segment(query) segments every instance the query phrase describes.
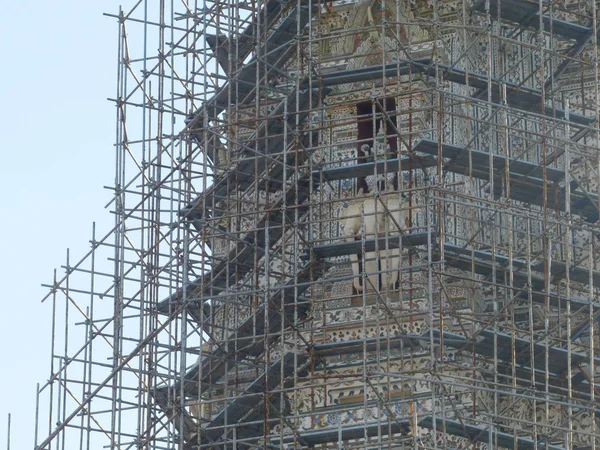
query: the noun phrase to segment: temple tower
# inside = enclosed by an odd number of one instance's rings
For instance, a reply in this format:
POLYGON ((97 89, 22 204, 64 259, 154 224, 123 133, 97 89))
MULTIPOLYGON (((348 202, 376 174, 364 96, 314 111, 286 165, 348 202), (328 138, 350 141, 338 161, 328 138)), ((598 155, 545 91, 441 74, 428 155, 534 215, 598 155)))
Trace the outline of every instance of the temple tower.
POLYGON ((599 185, 598 132, 598 5, 591 0, 339 0, 328 2, 308 0, 209 0, 178 5, 146 1, 116 15, 119 33, 115 193, 110 206, 116 226, 102 237, 94 232, 91 251, 50 285, 53 324, 51 377, 38 390, 37 449, 67 448, 236 449, 595 449, 600 447, 596 400, 598 292, 599 185))

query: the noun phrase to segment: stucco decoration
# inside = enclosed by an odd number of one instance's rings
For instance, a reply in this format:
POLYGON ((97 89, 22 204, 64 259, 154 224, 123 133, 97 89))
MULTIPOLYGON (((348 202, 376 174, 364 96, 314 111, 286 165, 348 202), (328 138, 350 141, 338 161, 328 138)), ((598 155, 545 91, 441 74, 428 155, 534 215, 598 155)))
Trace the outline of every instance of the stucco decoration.
POLYGON ((381 63, 383 54, 387 63, 403 56, 407 56, 404 52, 407 44, 422 42, 430 39, 428 33, 419 26, 406 24, 414 21, 414 16, 406 1, 361 0, 356 3, 347 20, 345 29, 358 31, 339 40, 333 47, 333 53, 351 55, 355 56, 348 62, 348 68, 356 68, 381 63))

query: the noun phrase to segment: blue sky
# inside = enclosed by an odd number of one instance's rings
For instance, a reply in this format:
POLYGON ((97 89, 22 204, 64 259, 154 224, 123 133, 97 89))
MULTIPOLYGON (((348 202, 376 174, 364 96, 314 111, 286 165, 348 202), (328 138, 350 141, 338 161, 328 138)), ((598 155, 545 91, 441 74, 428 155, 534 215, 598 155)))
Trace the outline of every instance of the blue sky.
POLYGON ((66 249, 70 247, 72 261, 78 260, 89 248, 92 222, 96 221, 99 235, 111 228, 112 217, 104 207, 112 194, 102 186, 112 186, 115 131, 115 107, 105 99, 114 97, 116 91, 117 25, 114 19, 102 16, 103 12, 117 13, 120 2, 127 5, 127 1, 24 0, 18 1, 0 0, 0 59, 2 63, 0 90, 0 129, 2 133, 0 179, 3 206, 0 224, 0 280, 2 287, 2 326, 0 332, 3 367, 0 371, 0 385, 4 388, 0 406, 0 445, 5 449, 7 414, 12 413, 12 449, 32 448, 36 383, 48 379, 50 358, 49 347, 50 305, 39 301, 48 290, 40 284, 52 282, 53 269, 58 268, 58 275, 64 274, 66 249))

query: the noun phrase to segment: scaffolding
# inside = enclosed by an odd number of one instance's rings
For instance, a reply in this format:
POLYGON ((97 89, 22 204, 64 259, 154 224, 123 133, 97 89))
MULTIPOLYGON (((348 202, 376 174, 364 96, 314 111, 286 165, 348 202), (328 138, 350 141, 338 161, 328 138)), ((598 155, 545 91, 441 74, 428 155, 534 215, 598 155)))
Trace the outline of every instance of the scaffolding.
POLYGON ((68 255, 63 275, 55 274, 45 300, 53 306, 49 377, 37 387, 35 449, 95 448, 202 449, 280 448, 363 449, 600 449, 600 412, 595 398, 599 377, 600 199, 598 34, 600 5, 592 0, 227 0, 162 1, 140 0, 131 9, 108 15, 118 23, 114 196, 109 204, 115 226, 104 234, 92 232, 90 251, 75 264, 68 255))

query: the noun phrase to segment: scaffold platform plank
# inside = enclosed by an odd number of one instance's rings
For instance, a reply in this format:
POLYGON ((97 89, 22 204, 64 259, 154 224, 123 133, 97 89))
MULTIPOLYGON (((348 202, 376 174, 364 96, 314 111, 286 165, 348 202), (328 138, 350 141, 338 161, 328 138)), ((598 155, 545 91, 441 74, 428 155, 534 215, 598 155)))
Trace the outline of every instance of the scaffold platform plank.
POLYGON ((334 428, 322 430, 308 431, 303 431, 283 437, 283 443, 279 436, 270 438, 271 444, 276 446, 293 442, 296 440, 305 446, 313 447, 319 445, 330 443, 340 442, 367 437, 380 436, 388 436, 402 434, 408 434, 411 425, 409 419, 395 419, 391 417, 384 421, 362 425, 350 426, 341 426, 334 428))
MULTIPOLYGON (((309 131, 300 134, 299 141, 289 140, 290 144, 288 161, 284 162, 277 157, 265 158, 248 158, 240 160, 237 164, 215 179, 214 183, 189 204, 179 212, 179 216, 183 219, 191 221, 200 230, 201 220, 207 215, 205 208, 208 212, 208 219, 215 219, 219 216, 213 212, 213 205, 226 198, 227 195, 244 191, 254 184, 260 190, 266 190, 270 191, 281 190, 283 183, 282 177, 286 163, 286 174, 288 178, 295 173, 293 159, 297 157, 301 162, 308 152, 303 151, 308 148, 311 142, 315 142, 316 131, 309 131), (256 169, 260 174, 257 180, 254 175, 256 169), (206 202, 206 209, 202 204, 206 202)), ((298 179, 298 184, 308 183, 308 179, 298 179)))
MULTIPOLYGON (((538 90, 516 85, 516 84, 497 79, 492 77, 491 81, 492 101, 497 104, 502 104, 502 86, 506 87, 507 106, 524 111, 562 120, 566 120, 566 114, 562 109, 549 106, 542 107, 542 92, 538 90)), ((445 80, 472 87, 487 92, 488 86, 488 77, 474 72, 468 72, 442 64, 437 64, 437 70, 441 72, 445 80)), ((569 121, 575 126, 590 126, 595 122, 596 118, 573 113, 569 113, 569 121)), ((422 73, 431 76, 436 76, 436 67, 432 66, 421 66, 422 73)))
MULTIPOLYGON (((451 244, 444 244, 444 262, 449 265, 469 272, 473 270, 475 274, 491 277, 495 273, 497 283, 503 283, 506 289, 512 289, 513 294, 527 300, 529 293, 531 279, 531 298, 535 303, 545 304, 547 298, 553 307, 565 308, 568 301, 572 307, 581 308, 589 308, 591 303, 594 310, 599 310, 598 306, 586 299, 572 296, 568 298, 556 291, 551 291, 546 294, 546 284, 543 276, 534 273, 528 278, 526 267, 522 261, 513 259, 512 286, 510 287, 508 273, 509 267, 509 260, 506 256, 485 251, 462 247, 451 244)), ((440 257, 439 252, 434 253, 436 259, 440 257)), ((598 272, 593 275, 598 276, 598 272)))
MULTIPOLYGON (((559 367, 559 364, 564 363, 568 352, 559 346, 549 346, 549 359, 558 354, 560 358, 549 365, 554 369, 559 368, 558 373, 550 371, 545 372, 545 361, 540 361, 536 363, 538 367, 530 367, 527 360, 530 356, 530 341, 522 339, 515 339, 515 356, 522 364, 513 365, 510 336, 504 333, 496 333, 491 330, 484 330, 484 334, 473 340, 459 334, 445 331, 441 340, 439 328, 433 328, 422 333, 422 339, 427 342, 433 336, 433 342, 438 344, 443 343, 447 347, 480 355, 486 358, 493 359, 494 353, 494 335, 498 336, 497 343, 498 366, 496 368, 501 377, 499 382, 509 386, 515 381, 520 386, 526 389, 536 389, 541 392, 547 391, 556 395, 568 395, 569 389, 568 381, 565 376, 566 366, 559 367)), ((584 400, 591 400, 591 390, 588 382, 583 379, 572 380, 570 388, 574 397, 584 400)), ((546 348, 545 344, 535 343, 535 353, 539 356, 544 354, 546 348)), ((582 355, 589 361, 588 355, 577 354, 576 358, 580 363, 582 355)))
MULTIPOLYGON (((239 395, 230 402, 218 413, 214 416, 209 425, 201 429, 201 442, 206 443, 218 443, 225 434, 236 428, 236 438, 242 438, 263 436, 264 431, 264 421, 257 420, 264 412, 264 394, 272 391, 283 382, 281 375, 285 378, 289 377, 294 371, 294 359, 298 362, 299 368, 308 359, 307 355, 288 352, 282 358, 274 362, 239 395)), ((165 386, 152 389, 150 393, 160 407, 175 424, 179 430, 182 424, 189 442, 198 441, 197 433, 198 427, 187 411, 182 411, 172 406, 172 399, 179 395, 178 388, 165 386)), ((269 415, 278 417, 280 412, 274 409, 280 405, 281 393, 277 392, 271 394, 269 401, 269 415)), ((285 405, 289 408, 289 402, 284 401, 285 405)))
MULTIPOLYGON (((473 250, 467 247, 464 248, 453 244, 445 244, 445 251, 453 255, 458 255, 468 257, 474 256, 476 260, 491 264, 493 261, 496 265, 497 270, 506 271, 510 266, 511 260, 506 256, 499 253, 495 254, 489 251, 481 250, 473 250)), ((583 284, 588 284, 591 278, 595 286, 600 285, 600 272, 579 267, 572 266, 569 271, 571 280, 579 282, 583 284)), ((553 277, 562 278, 566 277, 566 265, 563 261, 557 260, 553 260, 551 266, 550 272, 553 277)), ((521 258, 512 258, 513 269, 523 271, 527 271, 527 263, 521 258)), ((544 273, 545 267, 544 262, 537 262, 533 261, 531 265, 531 269, 536 272, 544 273)))
POLYGON ((253 156, 263 156, 275 153, 279 154, 283 152, 283 144, 291 145, 294 136, 300 134, 296 129, 296 123, 302 125, 311 110, 317 106, 321 98, 318 90, 300 90, 292 89, 277 105, 269 114, 266 120, 262 121, 256 133, 249 138, 240 141, 241 153, 248 157, 247 161, 251 164, 252 170, 254 165, 253 156))
MULTIPOLYGON (((558 377, 550 373, 547 373, 541 370, 521 367, 513 367, 511 362, 506 362, 498 365, 499 382, 510 386, 513 382, 513 377, 519 386, 525 389, 535 389, 540 392, 545 392, 547 390, 552 394, 563 396, 569 396, 569 386, 567 377, 563 375, 558 377)), ((575 378, 580 376, 577 367, 573 369, 574 375, 571 384, 571 395, 575 398, 583 400, 591 400, 591 390, 589 384, 586 380, 575 378)), ((596 391, 600 386, 596 385, 596 391)))
MULTIPOLYGON (((313 171, 313 182, 342 180, 378 174, 391 173, 405 169, 412 162, 413 169, 421 169, 438 166, 437 157, 441 151, 442 157, 451 160, 444 163, 444 170, 466 176, 472 175, 473 177, 490 181, 490 157, 489 153, 474 149, 469 149, 445 143, 441 144, 423 138, 413 148, 413 152, 424 153, 430 156, 411 155, 411 156, 323 169, 313 171)), ((511 198, 518 201, 544 207, 543 195, 544 187, 543 167, 538 164, 514 158, 508 158, 511 192, 511 198)), ((565 171, 549 167, 546 170, 547 188, 547 205, 565 210, 566 189, 558 184, 565 179, 565 171)), ((571 191, 571 212, 582 216, 587 221, 594 222, 598 215, 597 205, 598 196, 591 193, 587 196, 581 193, 571 191)), ((501 188, 505 179, 503 172, 506 166, 506 157, 499 155, 492 155, 496 186, 501 188)))
POLYGON ((303 30, 308 23, 310 16, 309 6, 302 6, 291 9, 283 21, 272 32, 257 52, 261 58, 255 57, 237 72, 230 74, 230 80, 222 86, 216 94, 200 108, 193 113, 187 122, 188 126, 193 129, 195 123, 203 121, 205 112, 208 120, 213 120, 230 105, 240 104, 256 87, 258 81, 271 74, 279 74, 279 71, 272 69, 276 67, 283 67, 284 63, 295 53, 295 45, 290 44, 296 39, 298 29, 303 30))
POLYGON ((508 449, 521 450, 533 450, 541 448, 548 450, 565 450, 564 448, 552 445, 542 441, 536 442, 530 439, 502 432, 497 430, 471 425, 454 420, 438 417, 434 418, 430 416, 421 420, 418 425, 423 428, 432 429, 443 430, 447 433, 472 440, 472 441, 485 443, 491 446, 496 446, 508 449))
MULTIPOLYGON (((389 236, 376 239, 366 239, 364 244, 366 252, 372 252, 377 250, 383 251, 387 248, 391 249, 400 248, 406 248, 427 245, 429 239, 435 244, 436 233, 414 233, 401 235, 394 232, 390 232, 389 236)), ((313 254, 318 258, 334 257, 362 253, 363 242, 360 240, 341 242, 316 246, 312 248, 313 254)), ((306 253, 310 253, 309 249, 306 253)))
POLYGON ((280 0, 268 0, 263 8, 254 15, 242 32, 232 37, 228 37, 224 35, 206 34, 206 41, 209 46, 215 55, 220 65, 226 73, 229 72, 229 60, 232 59, 232 63, 235 67, 238 61, 244 61, 254 48, 256 39, 262 35, 263 30, 267 30, 271 29, 280 13, 288 3, 280 0), (228 53, 230 48, 235 50, 233 54, 228 53), (260 17, 260 30, 258 23, 257 17, 260 17))
MULTIPOLYGON (((231 431, 233 427, 244 428, 242 437, 249 436, 260 436, 263 430, 261 426, 244 425, 244 422, 253 422, 254 418, 247 416, 250 411, 264 404, 264 394, 272 391, 283 382, 282 377, 286 378, 293 374, 295 370, 294 363, 295 359, 300 367, 309 357, 305 355, 288 352, 281 359, 276 361, 241 393, 232 400, 214 417, 209 425, 201 431, 203 436, 213 442, 218 442, 223 434, 231 431)), ((270 414, 275 416, 275 411, 270 407, 270 414)), ((261 414, 255 414, 256 418, 261 414)))
MULTIPOLYGON (((517 23, 538 30, 540 29, 539 3, 523 0, 490 0, 490 15, 494 20, 499 17, 503 20, 517 23)), ((590 28, 558 19, 547 14, 543 15, 544 30, 548 33, 551 29, 553 33, 571 39, 578 40, 587 35, 591 30, 590 28)), ((471 8, 475 11, 482 13, 486 13, 486 0, 480 0, 471 8)))
MULTIPOLYGON (((494 268, 500 277, 510 268, 512 261, 512 268, 515 275, 515 282, 523 277, 527 277, 528 263, 522 259, 515 258, 511 260, 506 256, 499 253, 495 254, 484 250, 475 250, 469 247, 462 247, 454 244, 444 243, 444 260, 461 268, 461 261, 468 265, 466 270, 471 271, 471 262, 475 263, 476 273, 490 275, 494 268)), ((436 246, 437 233, 420 233, 402 234, 392 233, 387 237, 365 240, 365 250, 371 252, 379 248, 381 252, 386 250, 386 241, 388 248, 400 248, 400 236, 402 240, 402 247, 407 247, 426 245, 429 239, 436 246)), ((309 250, 318 258, 334 257, 362 253, 362 241, 358 240, 319 245, 309 250)), ((570 279, 585 284, 589 283, 590 277, 595 285, 600 285, 600 272, 572 266, 569 270, 570 279)), ((566 263, 554 259, 550 268, 551 275, 557 279, 564 278, 566 274, 566 263)), ((543 273, 545 269, 544 262, 534 262, 529 266, 533 272, 543 273)), ((533 273, 532 278, 535 284, 541 282, 540 276, 533 273)), ((587 301, 581 298, 580 303, 584 305, 589 305, 587 301)), ((515 289, 519 289, 515 283, 515 289)))
MULTIPOLYGON (((423 58, 410 61, 392 61, 388 63, 343 71, 325 73, 312 81, 312 86, 322 82, 326 86, 330 87, 342 84, 381 79, 399 71, 400 77, 412 73, 434 77, 439 73, 445 80, 463 85, 468 85, 481 91, 487 91, 489 82, 487 76, 473 72, 469 72, 440 63, 435 64, 431 58, 423 58)), ((522 86, 492 77, 491 81, 492 101, 497 104, 502 104, 502 86, 506 87, 508 106, 524 111, 562 120, 566 120, 566 113, 560 108, 546 106, 542 109, 542 91, 522 86)), ((569 116, 569 122, 576 126, 590 126, 595 122, 595 118, 571 112, 569 116)))
POLYGON ((313 171, 313 180, 318 183, 369 176, 380 174, 397 172, 399 170, 408 170, 411 164, 413 169, 423 169, 437 166, 437 160, 432 157, 423 157, 415 155, 405 156, 384 160, 384 159, 372 162, 360 163, 322 169, 313 171))
POLYGON ((307 305, 295 305, 296 296, 301 294, 310 286, 307 282, 314 271, 319 271, 320 265, 309 263, 300 271, 296 277, 292 278, 281 288, 274 288, 268 304, 273 306, 268 308, 268 319, 265 321, 265 308, 258 308, 255 314, 251 315, 231 336, 228 342, 231 342, 226 351, 217 350, 203 359, 201 363, 195 365, 187 371, 183 380, 168 386, 158 387, 150 392, 161 407, 173 420, 182 415, 180 411, 171 411, 168 404, 169 392, 172 396, 178 394, 182 389, 189 396, 198 397, 222 378, 228 370, 235 369, 238 363, 248 357, 260 355, 264 349, 264 341, 268 335, 265 328, 265 323, 269 324, 269 335, 280 331, 285 320, 285 325, 293 323, 296 317, 302 320, 308 311, 307 305), (284 318, 280 313, 282 298, 285 305, 290 309, 284 313, 284 318))
MULTIPOLYGON (((547 364, 549 373, 557 377, 562 376, 567 370, 569 366, 589 362, 591 358, 587 355, 571 351, 569 356, 568 350, 555 345, 546 345, 540 342, 532 342, 528 339, 514 337, 508 334, 487 329, 479 331, 475 339, 469 339, 461 335, 445 331, 441 340, 439 329, 432 330, 435 339, 447 346, 476 353, 487 358, 492 358, 496 355, 501 361, 512 362, 513 354, 517 366, 529 369, 533 368, 544 372, 547 364), (532 355, 530 347, 535 348, 532 355)), ((600 364, 600 358, 594 358, 595 364, 600 364)))
POLYGON ((396 336, 376 338, 359 339, 355 340, 331 342, 320 344, 316 344, 311 348, 317 356, 324 357, 338 355, 343 355, 351 353, 362 353, 366 349, 368 352, 377 350, 379 348, 384 351, 401 348, 413 348, 419 345, 420 341, 423 339, 422 335, 401 334, 396 336))
MULTIPOLYGON (((300 190, 297 194, 295 187, 291 186, 287 193, 274 203, 257 224, 255 228, 247 232, 244 236, 239 238, 236 244, 227 257, 214 265, 207 274, 188 284, 187 289, 189 298, 198 297, 211 292, 216 295, 219 289, 224 287, 229 283, 230 273, 235 272, 235 278, 239 279, 252 270, 252 266, 248 262, 253 259, 255 255, 259 258, 264 255, 266 246, 270 247, 276 243, 284 232, 282 225, 273 226, 273 224, 280 224, 282 215, 281 206, 292 201, 300 205, 309 197, 309 190, 300 190), (272 226, 266 227, 267 221, 272 226), (268 234, 268 242, 265 241, 268 234)), ((170 305, 178 304, 183 293, 180 289, 168 298, 160 302, 157 307, 158 312, 168 313, 170 305)))
POLYGON ((196 422, 179 402, 174 401, 177 397, 179 393, 168 386, 162 386, 149 389, 149 395, 164 413, 168 419, 173 423, 177 430, 184 430, 190 433, 194 433, 197 427, 196 422))
MULTIPOLYGON (((500 187, 505 181, 504 171, 508 162, 511 193, 511 198, 526 203, 544 206, 543 194, 544 190, 543 166, 530 162, 525 161, 496 154, 492 155, 494 179, 500 187)), ((444 164, 445 170, 451 172, 467 176, 471 175, 477 178, 489 181, 490 177, 490 154, 476 149, 469 149, 445 143, 441 144, 424 138, 414 146, 414 151, 438 156, 441 150, 442 157, 451 160, 444 164)), ((547 197, 547 205, 553 208, 565 209, 566 189, 558 184, 566 178, 564 170, 546 167, 546 180, 551 183, 546 183, 547 197)), ((595 221, 598 215, 598 195, 588 193, 589 197, 581 193, 571 191, 571 212, 580 215, 588 221, 595 221)))
MULTIPOLYGON (((422 139, 413 147, 413 151, 426 153, 433 156, 441 154, 443 158, 449 158, 453 164, 469 167, 469 160, 475 170, 483 170, 488 173, 485 176, 489 179, 490 153, 475 149, 470 149, 446 143, 441 143, 426 139, 422 139)), ((511 174, 516 174, 537 179, 542 180, 544 175, 544 169, 542 165, 516 158, 506 158, 504 155, 494 154, 492 155, 494 171, 502 173, 508 165, 511 174)), ((557 182, 564 180, 566 173, 562 170, 548 167, 546 169, 546 177, 548 181, 557 182)))
MULTIPOLYGON (((280 332, 282 326, 294 323, 295 318, 303 319, 308 311, 307 305, 296 305, 296 298, 309 288, 309 281, 312 273, 319 272, 321 266, 319 262, 306 264, 299 272, 296 277, 290 278, 283 287, 272 289, 268 308, 260 307, 233 332, 228 341, 232 344, 225 346, 228 350, 217 350, 202 361, 202 379, 198 387, 200 365, 196 366, 186 373, 184 390, 192 395, 198 395, 198 389, 203 391, 216 382, 226 373, 227 369, 235 367, 237 361, 241 361, 248 356, 258 356, 264 349, 264 340, 271 334, 280 332), (286 308, 283 318, 280 312, 282 301, 286 308), (266 309, 268 309, 268 316, 265 322, 266 309), (269 329, 264 328, 268 322, 269 329)), ((206 326, 211 326, 208 321, 206 326)))
POLYGON ((308 116, 309 110, 316 107, 321 99, 316 89, 311 92, 304 90, 299 92, 292 88, 288 93, 269 114, 252 136, 239 142, 237 153, 249 156, 241 159, 232 167, 228 169, 214 180, 212 185, 189 205, 180 211, 179 216, 194 221, 203 216, 203 201, 207 201, 208 205, 212 204, 211 200, 217 201, 232 192, 242 191, 255 184, 258 189, 281 189, 284 181, 282 177, 285 165, 288 178, 295 173, 295 157, 301 162, 307 157, 308 152, 304 151, 316 138, 316 130, 296 131, 296 123, 303 124, 308 116), (287 143, 288 150, 287 161, 283 156, 283 143, 287 143), (256 171, 262 175, 257 181, 255 175, 256 171), (270 153, 278 153, 272 156, 261 158, 270 153))
MULTIPOLYGON (((317 83, 326 87, 338 86, 342 84, 362 82, 385 78, 395 78, 413 73, 417 73, 420 68, 431 64, 431 58, 421 58, 409 61, 393 61, 385 64, 369 66, 360 68, 326 72, 320 75, 319 79, 313 79, 312 84, 317 83)), ((303 82, 308 84, 308 81, 303 82)))

